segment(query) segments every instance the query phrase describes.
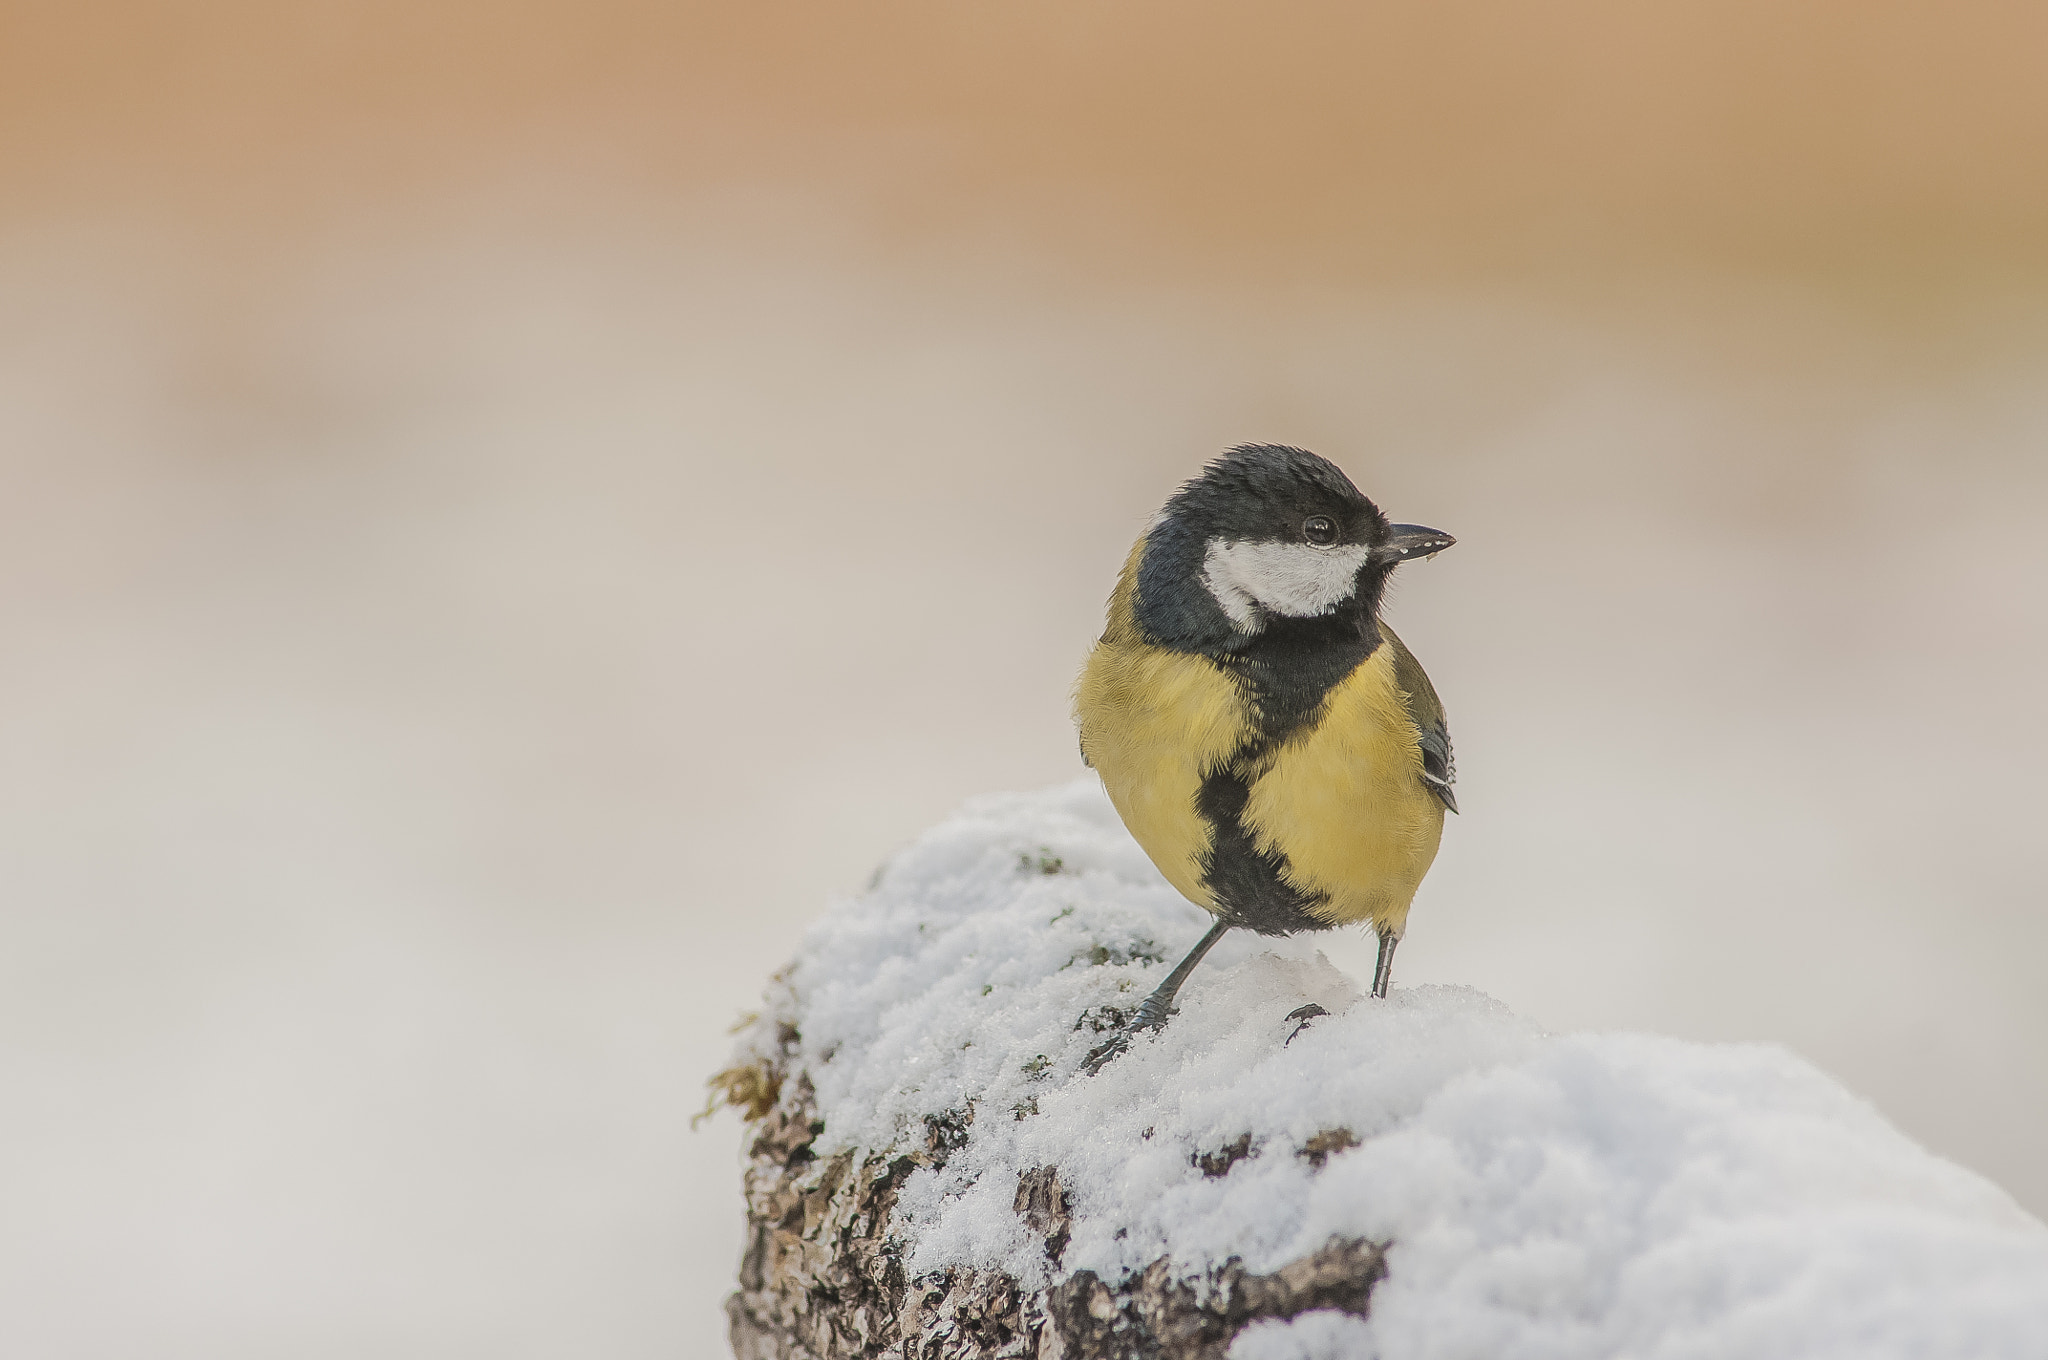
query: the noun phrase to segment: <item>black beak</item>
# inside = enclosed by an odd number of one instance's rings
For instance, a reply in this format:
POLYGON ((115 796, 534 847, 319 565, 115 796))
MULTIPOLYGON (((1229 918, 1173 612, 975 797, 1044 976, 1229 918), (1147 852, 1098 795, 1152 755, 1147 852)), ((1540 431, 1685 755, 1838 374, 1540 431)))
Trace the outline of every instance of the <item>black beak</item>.
POLYGON ((1390 535, 1386 543, 1374 549, 1372 559, 1375 563, 1392 564, 1426 558, 1453 545, 1456 541, 1452 536, 1439 530, 1410 524, 1395 524, 1390 526, 1390 535))

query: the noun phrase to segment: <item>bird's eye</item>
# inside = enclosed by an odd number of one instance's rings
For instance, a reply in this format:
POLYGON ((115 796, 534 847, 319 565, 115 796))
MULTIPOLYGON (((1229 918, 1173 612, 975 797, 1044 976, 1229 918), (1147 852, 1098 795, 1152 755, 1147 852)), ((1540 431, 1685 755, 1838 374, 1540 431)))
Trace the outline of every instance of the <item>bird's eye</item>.
POLYGON ((1302 531, 1304 539, 1309 543, 1316 546, 1329 546, 1335 543, 1339 535, 1337 525, 1328 516, 1316 515, 1308 518, 1304 523, 1302 531))

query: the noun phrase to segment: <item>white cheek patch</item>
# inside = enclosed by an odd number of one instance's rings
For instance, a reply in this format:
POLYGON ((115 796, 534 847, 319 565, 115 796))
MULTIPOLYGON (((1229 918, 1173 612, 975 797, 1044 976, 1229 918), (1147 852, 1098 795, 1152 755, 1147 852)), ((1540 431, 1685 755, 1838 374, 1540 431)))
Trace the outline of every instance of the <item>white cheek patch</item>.
POLYGON ((1202 577, 1206 588, 1236 625, 1248 630, 1256 627, 1259 608, 1286 617, 1312 617, 1325 614, 1353 593, 1357 575, 1372 551, 1366 544, 1319 548, 1303 543, 1263 542, 1231 542, 1220 538, 1208 540, 1202 577))

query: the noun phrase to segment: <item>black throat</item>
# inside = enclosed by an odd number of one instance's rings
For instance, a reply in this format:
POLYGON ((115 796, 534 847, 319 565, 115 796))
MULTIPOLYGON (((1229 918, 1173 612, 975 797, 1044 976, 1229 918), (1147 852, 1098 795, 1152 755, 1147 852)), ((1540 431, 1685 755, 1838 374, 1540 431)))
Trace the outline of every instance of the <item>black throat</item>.
POLYGON ((1255 726, 1255 735, 1247 745, 1261 752, 1279 744, 1313 719, 1332 689, 1378 648, 1382 637, 1371 609, 1346 608, 1324 616, 1306 619, 1274 618, 1248 646, 1216 658, 1217 664, 1243 688, 1255 726))
POLYGON ((1197 794, 1197 809, 1211 827, 1211 846, 1204 863, 1204 879, 1224 919, 1262 934, 1282 935, 1330 926, 1308 910, 1326 899, 1321 894, 1301 892, 1287 881, 1285 855, 1260 851, 1242 819, 1252 783, 1271 753, 1296 733, 1313 724, 1331 692, 1383 643, 1375 616, 1378 590, 1360 593, 1365 599, 1327 615, 1308 619, 1272 618, 1257 637, 1234 651, 1212 658, 1239 686, 1254 727, 1250 736, 1222 766, 1206 777, 1197 794))

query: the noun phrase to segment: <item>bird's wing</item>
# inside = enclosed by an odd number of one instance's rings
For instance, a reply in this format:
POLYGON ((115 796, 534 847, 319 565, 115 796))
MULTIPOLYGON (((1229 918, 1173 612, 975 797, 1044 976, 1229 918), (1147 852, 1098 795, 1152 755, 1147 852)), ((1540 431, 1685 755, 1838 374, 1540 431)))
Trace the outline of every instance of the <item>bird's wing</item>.
POLYGON ((1427 788, 1453 813, 1459 811, 1452 787, 1455 781, 1455 762, 1442 704, 1422 666, 1392 629, 1382 623, 1379 628, 1391 648, 1396 683, 1402 692, 1407 712, 1417 729, 1423 766, 1421 776, 1427 788))

